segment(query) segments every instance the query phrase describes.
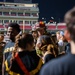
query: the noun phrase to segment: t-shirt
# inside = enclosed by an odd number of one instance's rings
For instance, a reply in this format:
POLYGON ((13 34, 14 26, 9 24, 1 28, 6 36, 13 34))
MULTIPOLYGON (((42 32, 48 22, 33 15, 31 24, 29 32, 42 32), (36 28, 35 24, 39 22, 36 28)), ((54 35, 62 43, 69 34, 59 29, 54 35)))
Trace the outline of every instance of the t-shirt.
POLYGON ((52 54, 47 54, 44 58, 44 63, 46 63, 55 58, 56 57, 52 54))
POLYGON ((49 62, 45 65, 44 66, 41 71, 40 74, 41 75, 75 75, 75 54, 68 53, 70 54, 67 54, 59 58, 53 60, 49 62))
MULTIPOLYGON (((5 61, 10 54, 11 56, 12 51, 10 51, 10 49, 12 46, 13 48, 15 43, 11 41, 9 41, 5 46, 3 50, 3 61, 5 61)), ((3 63, 2 68, 2 75, 6 75, 5 72, 4 67, 5 67, 3 63)))
POLYGON ((4 59, 5 59, 11 54, 10 50, 6 50, 9 49, 7 48, 14 47, 14 45, 15 43, 11 41, 5 45, 3 55, 4 59))
MULTIPOLYGON (((39 56, 38 57, 35 50, 34 51, 30 51, 30 52, 29 51, 21 51, 21 52, 18 52, 19 59, 20 58, 24 66, 21 67, 26 67, 26 69, 28 70, 28 72, 32 72, 31 75, 38 75, 39 72, 43 64, 42 61, 39 56)), ((11 58, 12 56, 11 55, 7 58, 7 60, 5 61, 8 65, 5 64, 5 66, 7 66, 7 67, 5 67, 6 69, 5 69, 7 72, 5 74, 6 75, 6 74, 8 72, 9 74, 10 70, 12 71, 12 74, 9 75, 14 75, 14 73, 15 73, 15 75, 24 75, 24 71, 21 69, 20 65, 17 63, 16 58, 13 59, 13 60, 11 60, 11 58), (10 70, 7 70, 7 68, 10 68, 10 70), (12 64, 11 64, 11 61, 12 61, 12 64), (15 72, 13 73, 13 72, 15 72), (11 60, 11 61, 10 60, 11 60), (11 67, 11 68, 10 67, 11 67)))

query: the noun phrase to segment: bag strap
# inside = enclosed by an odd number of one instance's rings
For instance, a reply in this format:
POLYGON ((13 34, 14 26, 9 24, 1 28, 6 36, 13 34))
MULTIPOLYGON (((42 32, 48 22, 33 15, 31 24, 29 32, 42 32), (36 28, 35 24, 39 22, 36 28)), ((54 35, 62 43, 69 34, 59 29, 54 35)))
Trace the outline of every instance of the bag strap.
POLYGON ((18 64, 22 70, 26 75, 30 75, 30 74, 21 60, 17 52, 15 55, 15 58, 18 64))

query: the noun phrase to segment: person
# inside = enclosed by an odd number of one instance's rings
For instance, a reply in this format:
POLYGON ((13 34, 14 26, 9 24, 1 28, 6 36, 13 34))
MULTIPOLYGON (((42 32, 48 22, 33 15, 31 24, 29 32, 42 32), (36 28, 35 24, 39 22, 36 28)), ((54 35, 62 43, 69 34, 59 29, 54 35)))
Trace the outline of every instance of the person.
POLYGON ((66 46, 65 47, 65 53, 67 53, 71 52, 70 43, 70 38, 66 37, 67 30, 65 28, 65 34, 64 35, 66 39, 68 42, 66 46))
POLYGON ((46 28, 47 28, 44 22, 41 21, 35 24, 36 30, 38 34, 38 36, 36 44, 36 51, 39 57, 43 56, 42 55, 42 51, 41 53, 40 49, 42 41, 41 37, 43 36, 41 35, 46 35, 47 33, 46 28))
POLYGON ((42 44, 40 49, 42 52, 43 57, 42 57, 44 65, 45 63, 46 65, 46 63, 54 58, 55 58, 56 54, 55 55, 54 47, 51 40, 49 36, 45 35, 43 35, 42 38, 42 44))
POLYGON ((37 29, 36 31, 36 26, 34 26, 36 25, 32 26, 32 30, 30 31, 34 39, 34 50, 35 48, 38 36, 37 29))
POLYGON ((62 31, 60 31, 60 38, 58 43, 59 51, 59 56, 62 55, 66 54, 65 53, 65 47, 68 43, 64 35, 64 32, 62 31))
POLYGON ((47 27, 46 24, 42 21, 39 22, 35 24, 38 35, 39 36, 48 34, 47 33, 47 29, 46 31, 47 27))
POLYGON ((56 38, 58 42, 60 38, 60 31, 57 31, 56 34, 56 38))
POLYGON ((38 34, 38 38, 36 44, 36 51, 39 56, 42 57, 42 51, 41 53, 40 49, 42 42, 42 36, 45 35, 49 36, 52 41, 52 42, 54 46, 54 48, 57 54, 56 57, 58 54, 58 49, 55 42, 54 41, 51 35, 52 34, 47 32, 47 27, 45 23, 41 21, 42 22, 40 22, 36 24, 36 29, 38 34))
POLYGON ((67 32, 66 36, 67 35, 66 37, 70 38, 70 40, 71 52, 57 59, 55 59, 45 65, 42 69, 40 73, 40 75, 75 75, 75 7, 73 8, 66 13, 65 16, 64 20, 66 24, 67 30, 66 34, 67 32))
POLYGON ((0 36, 0 74, 2 74, 2 66, 3 54, 3 49, 6 43, 5 41, 4 43, 4 34, 1 33, 0 36))
POLYGON ((38 55, 37 57, 36 50, 32 49, 34 48, 34 40, 32 35, 27 33, 22 33, 24 34, 18 34, 16 37, 16 41, 15 42, 14 51, 12 53, 12 55, 11 55, 7 58, 5 62, 5 66, 6 74, 9 75, 9 74, 12 75, 40 75, 38 74, 42 66, 42 61, 39 57, 38 55))
POLYGON ((6 54, 5 59, 8 57, 9 53, 10 53, 9 48, 14 46, 15 40, 16 35, 19 34, 20 30, 21 32, 20 27, 17 23, 10 23, 8 26, 7 35, 10 37, 8 38, 12 41, 10 41, 5 45, 3 53, 6 54))
MULTIPOLYGON (((19 25, 16 23, 10 23, 8 26, 7 35, 8 35, 10 40, 5 46, 3 50, 3 60, 2 69, 2 73, 5 73, 4 72, 4 62, 11 53, 12 49, 13 51, 14 42, 15 44, 15 39, 16 35, 18 35, 19 34, 21 30, 19 25), (11 48, 11 49, 10 50, 10 48, 11 48)), ((1 74, 3 75, 5 74, 1 74)))

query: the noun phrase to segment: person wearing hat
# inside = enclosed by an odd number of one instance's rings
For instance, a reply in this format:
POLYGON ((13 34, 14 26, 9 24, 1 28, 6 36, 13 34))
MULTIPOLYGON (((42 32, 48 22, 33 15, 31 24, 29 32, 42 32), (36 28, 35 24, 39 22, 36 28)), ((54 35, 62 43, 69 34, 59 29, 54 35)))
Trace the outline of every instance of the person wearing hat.
POLYGON ((41 55, 42 57, 41 53, 42 53, 40 50, 41 44, 42 46, 42 41, 41 37, 44 35, 46 35, 50 37, 54 46, 54 50, 55 48, 58 55, 58 51, 56 50, 58 50, 53 39, 52 38, 51 34, 47 32, 46 28, 47 30, 47 27, 44 22, 40 21, 42 22, 36 23, 36 29, 38 33, 38 37, 36 45, 37 54, 41 55))
POLYGON ((36 45, 36 51, 39 56, 42 57, 42 51, 41 53, 40 49, 42 42, 42 38, 41 40, 42 35, 46 35, 47 31, 46 30, 46 26, 44 22, 41 21, 35 24, 38 35, 38 37, 36 45))
POLYGON ((47 34, 46 28, 47 28, 44 22, 41 21, 35 24, 37 32, 38 32, 38 36, 39 36, 47 34))

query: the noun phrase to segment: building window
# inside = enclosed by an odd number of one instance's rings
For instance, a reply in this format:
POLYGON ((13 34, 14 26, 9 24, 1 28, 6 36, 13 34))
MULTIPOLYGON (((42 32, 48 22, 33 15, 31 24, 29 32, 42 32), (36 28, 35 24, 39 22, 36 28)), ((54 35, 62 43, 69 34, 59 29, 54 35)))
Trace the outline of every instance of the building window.
POLYGON ((0 12, 0 15, 2 15, 2 12, 0 12))
POLYGON ((17 23, 17 21, 15 20, 10 20, 10 23, 17 23))
POLYGON ((23 21, 18 21, 19 24, 23 24, 23 21))
POLYGON ((25 13, 25 16, 30 16, 30 13, 25 13))
POLYGON ((18 11, 18 16, 23 16, 23 13, 19 12, 18 11))
POLYGON ((17 21, 15 20, 11 21, 14 23, 17 23, 17 21))
POLYGON ((11 12, 11 16, 16 16, 16 12, 11 12))
POLYGON ((37 13, 32 13, 32 16, 37 16, 37 13))
POLYGON ((10 20, 10 23, 12 23, 12 20, 10 20))
POLYGON ((3 15, 9 15, 9 12, 3 12, 3 15))
POLYGON ((17 23, 18 23, 18 21, 14 21, 17 23))
POLYGON ((29 21, 25 21, 25 24, 29 24, 29 21))
POLYGON ((33 24, 37 23, 35 22, 37 21, 33 21, 33 24))
POLYGON ((9 20, 4 20, 4 23, 9 23, 9 20))

